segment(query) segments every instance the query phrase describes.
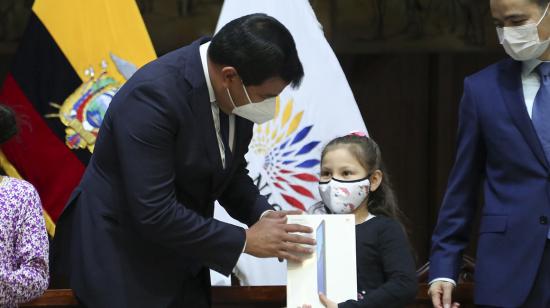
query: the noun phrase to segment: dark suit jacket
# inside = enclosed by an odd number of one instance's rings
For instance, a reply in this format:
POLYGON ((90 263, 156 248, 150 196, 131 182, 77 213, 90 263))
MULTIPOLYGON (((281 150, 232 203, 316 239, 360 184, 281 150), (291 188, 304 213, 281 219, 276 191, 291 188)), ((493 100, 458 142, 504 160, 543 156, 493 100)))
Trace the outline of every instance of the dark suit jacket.
POLYGON ((123 86, 114 98, 105 116, 92 158, 80 183, 58 222, 52 269, 67 278, 77 297, 88 307, 196 307, 207 306, 209 301, 209 281, 206 267, 228 275, 242 252, 245 240, 245 231, 241 228, 212 219, 214 201, 218 200, 233 217, 249 225, 257 221, 262 212, 271 208, 248 177, 244 157, 251 139, 253 123, 240 117, 236 118, 235 144, 233 158, 226 170, 222 168, 205 78, 199 54, 199 46, 208 39, 201 39, 188 46, 170 53, 144 66, 123 86))
POLYGON ((461 255, 467 243, 478 200, 479 184, 483 184, 484 205, 481 211, 481 217, 475 274, 475 303, 483 305, 510 307, 518 307, 524 302, 534 282, 547 239, 548 221, 550 214, 550 167, 527 112, 523 96, 521 77, 521 63, 508 59, 489 67, 464 80, 464 95, 460 106, 457 155, 432 240, 430 279, 441 277, 458 278, 461 255))

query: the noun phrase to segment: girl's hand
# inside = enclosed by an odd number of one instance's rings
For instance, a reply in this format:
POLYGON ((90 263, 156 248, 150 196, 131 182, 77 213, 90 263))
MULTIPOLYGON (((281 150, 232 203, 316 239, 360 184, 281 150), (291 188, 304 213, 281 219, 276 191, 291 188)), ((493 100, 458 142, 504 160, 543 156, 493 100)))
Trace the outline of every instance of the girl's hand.
POLYGON ((338 307, 337 303, 334 302, 327 298, 323 293, 319 293, 319 297, 321 301, 326 308, 338 308, 338 307))

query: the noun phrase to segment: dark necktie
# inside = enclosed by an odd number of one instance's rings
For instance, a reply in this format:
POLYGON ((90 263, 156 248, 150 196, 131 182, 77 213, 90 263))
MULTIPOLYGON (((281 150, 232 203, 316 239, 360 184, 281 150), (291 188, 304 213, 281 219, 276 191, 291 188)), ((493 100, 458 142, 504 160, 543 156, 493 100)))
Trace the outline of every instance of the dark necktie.
POLYGON ((231 161, 232 155, 229 144, 229 118, 227 114, 225 114, 220 108, 219 112, 220 124, 220 131, 225 151, 226 168, 228 166, 231 161))
MULTIPOLYGON (((539 73, 541 86, 537 94, 533 105, 532 116, 532 122, 542 146, 548 163, 550 164, 550 62, 544 62, 538 66, 536 70, 539 73)), ((548 232, 548 237, 550 240, 550 229, 548 232)))
POLYGON ((533 124, 543 148, 548 162, 550 163, 550 62, 546 62, 541 64, 537 67, 537 71, 540 77, 541 85, 534 102, 532 113, 532 118, 533 124))

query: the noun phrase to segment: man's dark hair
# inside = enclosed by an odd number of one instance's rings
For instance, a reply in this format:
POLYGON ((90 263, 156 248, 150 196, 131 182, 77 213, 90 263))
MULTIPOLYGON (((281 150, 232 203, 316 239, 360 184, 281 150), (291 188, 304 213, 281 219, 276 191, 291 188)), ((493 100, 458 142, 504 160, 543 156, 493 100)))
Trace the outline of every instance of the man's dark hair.
POLYGON ((6 106, 0 103, 0 144, 2 144, 8 140, 17 133, 17 124, 15 114, 13 110, 6 106))
POLYGON ((273 77, 279 77, 294 87, 299 87, 304 74, 303 68, 298 56, 294 40, 287 28, 274 18, 264 14, 258 13, 244 16, 229 22, 213 37, 208 50, 209 57, 215 63, 234 67, 245 85, 258 85, 273 77))

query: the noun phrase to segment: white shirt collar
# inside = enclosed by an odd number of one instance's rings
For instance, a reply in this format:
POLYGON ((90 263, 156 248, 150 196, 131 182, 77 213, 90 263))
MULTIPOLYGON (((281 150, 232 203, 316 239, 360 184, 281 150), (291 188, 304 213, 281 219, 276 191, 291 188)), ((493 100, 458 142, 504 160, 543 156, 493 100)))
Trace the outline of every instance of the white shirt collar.
POLYGON ((538 59, 531 59, 533 60, 528 60, 523 62, 522 67, 522 74, 524 77, 530 75, 534 71, 537 66, 543 62, 544 61, 542 61, 538 59))
POLYGON ((210 41, 202 44, 199 48, 200 56, 203 69, 209 94, 210 100, 210 102, 215 102, 216 100, 213 88, 211 82, 208 69, 207 54, 208 48, 210 44, 210 41))
POLYGON ((366 219, 365 218, 365 222, 377 216, 375 215, 374 215, 370 213, 369 213, 366 219))

